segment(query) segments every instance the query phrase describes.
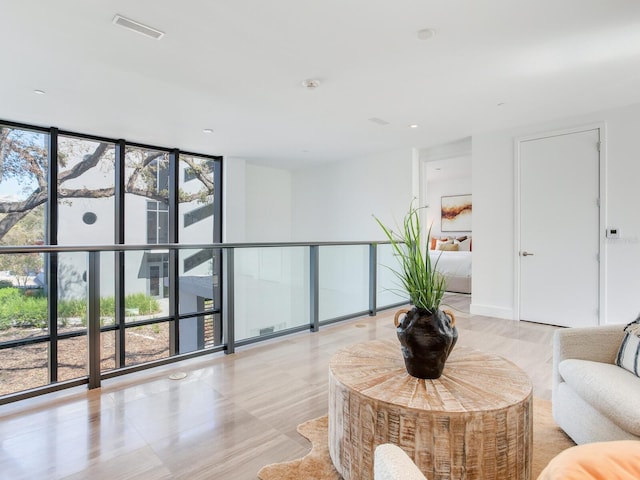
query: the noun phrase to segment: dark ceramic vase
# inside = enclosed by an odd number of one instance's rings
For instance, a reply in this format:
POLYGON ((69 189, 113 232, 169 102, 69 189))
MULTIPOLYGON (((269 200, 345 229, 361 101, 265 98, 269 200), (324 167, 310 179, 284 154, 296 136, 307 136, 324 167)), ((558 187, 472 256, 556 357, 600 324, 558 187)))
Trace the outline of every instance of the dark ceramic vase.
POLYGON ((394 321, 404 360, 407 371, 411 376, 424 379, 436 379, 441 376, 447 359, 457 340, 458 334, 455 324, 455 318, 452 312, 439 310, 432 313, 414 307, 410 310, 403 309, 396 313, 394 321), (398 322, 398 318, 405 313, 404 318, 398 322))

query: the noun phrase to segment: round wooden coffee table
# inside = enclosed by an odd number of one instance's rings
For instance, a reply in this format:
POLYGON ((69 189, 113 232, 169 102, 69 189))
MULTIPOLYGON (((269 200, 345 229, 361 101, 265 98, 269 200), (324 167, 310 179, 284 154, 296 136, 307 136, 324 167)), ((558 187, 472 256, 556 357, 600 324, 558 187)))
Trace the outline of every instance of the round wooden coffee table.
POLYGON ((532 431, 532 383, 524 371, 501 357, 468 349, 460 346, 455 347, 447 362, 442 376, 436 380, 425 380, 412 377, 406 372, 399 343, 390 341, 372 341, 353 345, 336 353, 330 361, 329 386, 329 450, 334 465, 345 480, 365 480, 373 478, 373 461, 375 446, 390 442, 401 447, 412 459, 429 480, 459 479, 474 480, 529 480, 531 475, 532 431))

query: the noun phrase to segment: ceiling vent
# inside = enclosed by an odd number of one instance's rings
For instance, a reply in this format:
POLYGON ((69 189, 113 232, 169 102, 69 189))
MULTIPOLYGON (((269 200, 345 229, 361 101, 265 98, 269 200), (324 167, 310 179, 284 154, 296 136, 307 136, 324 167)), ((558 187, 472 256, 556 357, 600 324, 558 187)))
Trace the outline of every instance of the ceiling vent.
POLYGON ((120 26, 154 39, 159 40, 164 36, 164 32, 135 21, 117 14, 113 17, 113 23, 120 26))

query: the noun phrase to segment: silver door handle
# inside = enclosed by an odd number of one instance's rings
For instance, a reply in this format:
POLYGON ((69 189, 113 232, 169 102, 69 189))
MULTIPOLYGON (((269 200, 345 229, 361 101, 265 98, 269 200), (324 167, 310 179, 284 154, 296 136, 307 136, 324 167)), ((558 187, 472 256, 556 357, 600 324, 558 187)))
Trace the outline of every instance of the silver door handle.
POLYGON ((525 251, 524 250, 521 254, 521 256, 531 256, 535 254, 525 251))

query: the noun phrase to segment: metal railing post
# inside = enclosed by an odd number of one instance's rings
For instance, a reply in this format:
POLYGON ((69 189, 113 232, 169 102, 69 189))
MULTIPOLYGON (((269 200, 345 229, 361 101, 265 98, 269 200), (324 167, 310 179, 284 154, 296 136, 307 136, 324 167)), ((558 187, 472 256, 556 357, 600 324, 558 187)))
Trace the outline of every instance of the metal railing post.
POLYGON ((309 247, 310 259, 310 290, 309 294, 310 302, 310 329, 313 333, 319 331, 319 246, 314 245, 309 247))
POLYGON ((100 388, 100 343, 100 287, 99 283, 100 271, 100 252, 89 252, 87 263, 87 338, 89 389, 100 388))
POLYGON ((235 353, 235 332, 234 328, 235 324, 234 313, 234 248, 225 248, 222 250, 223 262, 223 277, 222 281, 223 295, 223 303, 222 307, 223 317, 223 335, 226 340, 227 347, 224 353, 231 354, 235 353))
POLYGON ((377 313, 377 244, 369 244, 369 315, 374 317, 377 313))

